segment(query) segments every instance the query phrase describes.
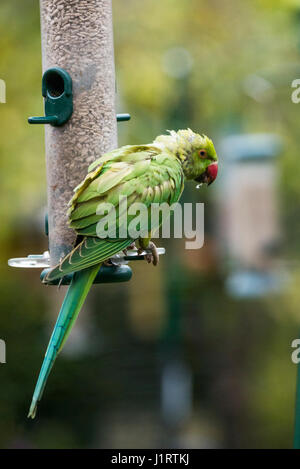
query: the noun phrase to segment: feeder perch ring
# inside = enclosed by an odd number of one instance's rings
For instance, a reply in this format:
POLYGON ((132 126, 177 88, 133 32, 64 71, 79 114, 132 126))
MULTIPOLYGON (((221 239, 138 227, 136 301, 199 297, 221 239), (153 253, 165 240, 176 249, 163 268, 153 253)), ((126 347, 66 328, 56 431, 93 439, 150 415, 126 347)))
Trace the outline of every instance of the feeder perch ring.
MULTIPOLYGON (((50 256, 49 251, 45 251, 44 253, 39 255, 33 254, 27 256, 22 258, 12 258, 8 260, 8 264, 10 267, 21 268, 50 268, 50 256)), ((126 255, 122 252, 119 253, 111 257, 110 259, 113 265, 117 266, 122 265, 126 265, 131 261, 144 260, 144 256, 151 253, 151 251, 147 249, 139 253, 137 249, 131 249, 127 251, 126 255)), ((157 248, 157 254, 161 255, 165 254, 165 248, 157 248)))
MULTIPOLYGON (((144 256, 152 252, 149 250, 145 250, 140 253, 139 254, 137 249, 131 249, 126 252, 126 256, 123 251, 115 255, 110 258, 112 265, 108 266, 102 264, 96 277, 93 283, 116 283, 129 281, 132 276, 132 271, 128 264, 131 261, 144 260, 144 256)), ((44 269, 41 273, 40 277, 43 282, 50 268, 51 268, 49 251, 45 251, 43 254, 37 255, 29 255, 23 258, 15 258, 9 259, 8 264, 9 266, 19 268, 37 268, 44 269)), ((62 279, 58 279, 50 282, 44 282, 48 285, 70 285, 74 273, 65 275, 62 279)), ((165 254, 165 248, 156 248, 159 255, 165 254)))

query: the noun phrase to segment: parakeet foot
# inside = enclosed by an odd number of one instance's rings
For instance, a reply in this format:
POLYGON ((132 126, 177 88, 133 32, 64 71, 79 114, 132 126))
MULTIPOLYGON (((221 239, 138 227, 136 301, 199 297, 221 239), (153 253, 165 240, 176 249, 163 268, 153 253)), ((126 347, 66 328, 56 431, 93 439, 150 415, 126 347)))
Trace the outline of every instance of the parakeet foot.
POLYGON ((153 263, 154 266, 158 265, 159 261, 159 255, 157 251, 156 245, 151 241, 150 241, 148 246, 147 249, 151 251, 151 252, 145 255, 145 258, 148 263, 153 263))
POLYGON ((104 260, 103 265, 110 267, 113 265, 112 261, 109 259, 105 261, 104 260))
POLYGON ((131 245, 124 249, 123 249, 122 253, 123 252, 126 257, 127 254, 129 249, 130 250, 136 249, 136 246, 134 241, 131 245))

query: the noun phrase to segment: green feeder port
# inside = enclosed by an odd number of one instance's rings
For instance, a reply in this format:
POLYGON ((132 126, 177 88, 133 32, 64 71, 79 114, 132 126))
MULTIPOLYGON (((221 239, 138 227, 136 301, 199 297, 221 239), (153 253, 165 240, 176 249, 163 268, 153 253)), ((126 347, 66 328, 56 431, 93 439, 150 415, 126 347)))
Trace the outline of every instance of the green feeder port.
MULTIPOLYGON (((31 124, 49 124, 53 126, 60 126, 66 123, 70 118, 73 112, 73 103, 72 80, 68 72, 60 67, 55 67, 47 70, 44 74, 42 80, 42 94, 45 100, 44 109, 45 107, 45 116, 37 117, 29 117, 27 121, 31 124)), ((131 118, 130 114, 126 113, 121 113, 116 116, 117 121, 120 122, 129 121, 131 118)))
POLYGON ((70 118, 73 112, 73 103, 72 80, 68 72, 63 69, 58 67, 48 69, 44 74, 42 80, 42 94, 45 99, 45 116, 41 117, 29 117, 27 121, 31 124, 50 124, 54 126, 60 126, 66 123, 70 118))

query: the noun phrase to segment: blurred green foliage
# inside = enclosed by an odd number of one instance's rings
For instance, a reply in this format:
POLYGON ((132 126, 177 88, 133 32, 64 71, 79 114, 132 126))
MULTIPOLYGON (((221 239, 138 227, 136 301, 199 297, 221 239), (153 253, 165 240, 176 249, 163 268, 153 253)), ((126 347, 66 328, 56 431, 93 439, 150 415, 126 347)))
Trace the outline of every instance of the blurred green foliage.
MULTIPOLYGON (((169 252, 159 272, 145 269, 143 276, 137 274, 129 285, 100 287, 92 296, 92 312, 87 318, 95 327, 91 333, 93 349, 74 357, 62 354, 50 382, 36 422, 26 422, 26 412, 49 333, 49 310, 55 318, 58 302, 53 302, 58 292, 41 287, 37 274, 9 270, 6 266, 6 258, 46 250, 47 243, 38 227, 39 214, 46 201, 46 184, 42 127, 27 125, 27 116, 42 113, 39 5, 38 0, 3 0, 0 5, 0 76, 7 84, 7 104, 1 104, 0 177, 1 255, 0 284, 0 337, 7 341, 7 364, 0 366, 0 447, 78 447, 171 446, 176 435, 178 445, 198 445, 209 436, 213 446, 242 447, 291 447, 295 377, 295 367, 290 361, 291 341, 297 336, 300 268, 294 263, 291 281, 284 294, 263 300, 239 301, 228 297, 224 290, 224 275, 217 265, 201 272, 190 269, 180 254, 180 242, 170 243, 169 252), (165 322, 177 303, 181 308, 179 349, 192 370, 194 385, 194 405, 192 417, 181 428, 167 429, 162 423, 159 405, 160 365, 164 355, 161 347, 169 333, 165 322), (138 335, 133 303, 144 321, 145 300, 143 293, 146 282, 151 315, 151 295, 161 295, 165 298, 153 308, 154 316, 161 307, 161 322, 154 334, 138 335), (150 290, 158 274, 162 290, 150 290), (207 419, 212 423, 208 430, 207 419)), ((298 106, 291 102, 291 81, 299 76, 300 23, 298 11, 290 0, 246 0, 242 2, 217 0, 126 0, 113 0, 118 103, 118 110, 132 113, 131 123, 120 124, 120 144, 148 142, 167 129, 187 127, 206 133, 216 140, 230 132, 276 132, 284 138, 285 150, 278 160, 281 175, 279 199, 285 235, 283 254, 287 261, 294 262, 300 247, 299 184, 300 159, 298 154, 300 117, 298 106), (249 82, 259 87, 255 95, 249 91, 249 82)), ((211 202, 207 222, 212 224, 215 213, 211 202)), ((187 198, 194 198, 192 191, 187 191, 187 198)), ((142 266, 134 269, 139 274, 142 266)))

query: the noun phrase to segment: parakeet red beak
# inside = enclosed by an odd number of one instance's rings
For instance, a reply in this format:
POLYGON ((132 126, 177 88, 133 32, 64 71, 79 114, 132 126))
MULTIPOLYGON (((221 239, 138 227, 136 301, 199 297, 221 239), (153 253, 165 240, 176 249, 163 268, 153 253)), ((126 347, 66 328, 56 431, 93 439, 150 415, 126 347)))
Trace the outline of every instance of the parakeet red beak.
POLYGON ((205 183, 208 185, 209 185, 216 179, 218 172, 218 162, 213 162, 215 163, 212 163, 207 167, 205 172, 201 174, 202 175, 195 179, 198 183, 205 183))

